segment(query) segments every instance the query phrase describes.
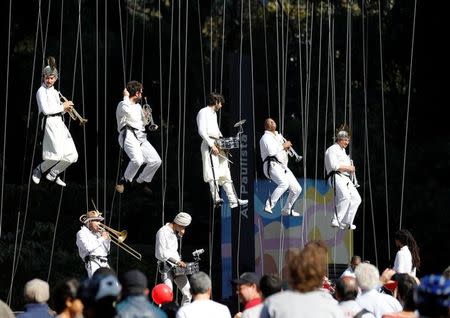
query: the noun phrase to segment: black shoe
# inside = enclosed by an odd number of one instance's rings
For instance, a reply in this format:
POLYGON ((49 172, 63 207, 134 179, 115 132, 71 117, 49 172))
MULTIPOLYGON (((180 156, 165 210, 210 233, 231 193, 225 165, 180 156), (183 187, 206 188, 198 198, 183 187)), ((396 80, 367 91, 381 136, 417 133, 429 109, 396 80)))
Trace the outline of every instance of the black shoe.
POLYGON ((136 186, 143 192, 146 194, 151 195, 152 195, 153 192, 152 191, 150 187, 149 188, 149 183, 145 182, 140 183, 136 182, 136 186))

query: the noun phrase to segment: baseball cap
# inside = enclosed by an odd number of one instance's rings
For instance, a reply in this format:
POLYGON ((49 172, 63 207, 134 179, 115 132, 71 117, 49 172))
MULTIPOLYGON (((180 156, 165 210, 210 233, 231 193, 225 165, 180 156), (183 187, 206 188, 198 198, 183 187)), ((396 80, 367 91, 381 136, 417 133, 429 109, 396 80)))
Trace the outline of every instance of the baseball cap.
POLYGON ((241 274, 239 278, 232 280, 232 282, 238 285, 247 284, 255 284, 258 286, 259 286, 260 276, 253 272, 243 272, 245 273, 241 274))

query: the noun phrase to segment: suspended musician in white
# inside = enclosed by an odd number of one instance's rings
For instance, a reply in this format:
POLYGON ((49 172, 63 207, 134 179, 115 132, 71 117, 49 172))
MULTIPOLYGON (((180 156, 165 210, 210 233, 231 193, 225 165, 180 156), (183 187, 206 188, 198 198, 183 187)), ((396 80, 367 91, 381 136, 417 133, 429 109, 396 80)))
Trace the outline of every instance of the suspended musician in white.
POLYGON ((327 149, 325 155, 325 165, 328 176, 329 185, 334 189, 335 212, 332 219, 331 226, 346 229, 354 230, 356 227, 353 223, 357 210, 361 202, 361 198, 356 187, 358 186, 355 174, 355 166, 347 153, 346 149, 350 142, 351 135, 347 126, 343 125, 337 131, 334 144, 327 149))
POLYGON ((63 120, 63 115, 67 112, 71 111, 74 104, 70 101, 61 102, 59 92, 53 87, 58 78, 58 71, 56 67, 56 63, 54 57, 47 57, 48 65, 42 70, 42 83, 36 94, 37 102, 39 109, 39 113, 43 115, 41 124, 44 134, 42 145, 42 155, 43 161, 33 170, 32 179, 34 183, 39 184, 42 174, 46 174, 46 179, 63 187, 67 184, 58 176, 62 173, 73 163, 77 161, 78 155, 73 139, 63 120))
POLYGON ((265 131, 264 135, 260 138, 260 146, 261 156, 263 163, 263 168, 265 176, 276 183, 277 187, 266 201, 264 210, 268 213, 272 213, 272 209, 276 204, 281 196, 289 189, 289 194, 281 212, 284 215, 291 215, 296 217, 301 216, 299 212, 293 210, 294 205, 302 190, 300 185, 292 172, 288 167, 288 152, 292 147, 292 143, 288 141, 276 130, 277 126, 275 121, 271 118, 267 118, 264 123, 265 131))
POLYGON ((207 100, 208 105, 200 110, 197 115, 197 119, 198 132, 202 139, 201 149, 203 168, 203 177, 205 182, 209 184, 212 197, 215 205, 219 205, 224 201, 220 198, 219 191, 219 186, 222 186, 226 193, 231 208, 235 208, 239 206, 243 206, 248 204, 248 200, 238 199, 233 184, 229 167, 229 161, 225 152, 217 147, 216 141, 223 136, 218 125, 217 113, 222 107, 224 103, 224 99, 222 95, 215 93, 210 93, 207 100))

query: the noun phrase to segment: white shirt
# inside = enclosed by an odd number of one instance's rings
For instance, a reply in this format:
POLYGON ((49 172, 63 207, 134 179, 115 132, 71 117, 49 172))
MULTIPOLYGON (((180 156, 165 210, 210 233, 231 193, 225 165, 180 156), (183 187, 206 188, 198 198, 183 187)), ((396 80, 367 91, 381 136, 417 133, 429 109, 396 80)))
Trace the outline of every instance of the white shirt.
POLYGON ((261 314, 264 304, 262 303, 244 310, 242 314, 241 318, 259 318, 261 314))
POLYGON ((374 314, 376 318, 381 318, 383 314, 387 313, 398 312, 402 311, 402 307, 398 300, 391 296, 387 294, 381 293, 374 289, 369 291, 365 291, 356 298, 356 302, 362 307, 374 314))
POLYGON ((176 233, 168 223, 161 227, 158 231, 156 235, 155 252, 155 256, 158 260, 162 261, 166 261, 170 258, 172 258, 178 262, 181 258, 178 253, 178 237, 176 233))
POLYGON ((110 246, 110 239, 106 240, 102 237, 95 234, 90 231, 87 226, 82 226, 80 230, 77 232, 76 245, 78 246, 79 256, 84 260, 87 255, 92 255, 96 256, 105 257, 109 254, 110 246))
POLYGON ((127 125, 140 131, 145 131, 145 126, 143 120, 142 106, 138 103, 133 104, 128 97, 124 97, 124 100, 119 103, 117 107, 116 112, 117 127, 119 134, 122 128, 127 125))
POLYGON ((267 130, 266 130, 264 134, 260 140, 260 145, 261 157, 264 162, 266 157, 271 156, 275 156, 283 165, 287 166, 288 160, 288 155, 287 151, 285 151, 283 147, 284 139, 282 135, 276 131, 273 133, 267 130))
POLYGON ((339 167, 344 165, 348 166, 351 165, 350 157, 347 154, 345 148, 342 148, 339 144, 335 143, 326 150, 325 157, 325 165, 327 173, 328 174, 333 171, 338 171, 339 167))
POLYGON ((59 97, 59 93, 53 86, 48 89, 43 83, 42 85, 38 90, 36 94, 37 101, 39 109, 39 111, 45 115, 49 115, 59 113, 64 111, 64 108, 61 102, 59 97))
MULTIPOLYGON (((340 308, 341 308, 344 313, 344 317, 351 318, 353 317, 360 312, 363 308, 354 300, 351 300, 347 301, 343 301, 339 303, 340 308)), ((375 318, 375 317, 372 313, 368 312, 364 314, 363 313, 362 318, 375 318)))
POLYGON ((199 111, 196 118, 198 128, 198 132, 202 139, 207 142, 211 148, 214 144, 214 139, 210 138, 211 137, 217 139, 223 136, 218 126, 217 114, 213 106, 206 106, 199 111))
POLYGON ((356 278, 356 276, 354 272, 354 270, 350 265, 341 275, 340 277, 342 278, 343 277, 351 277, 356 278))
POLYGON ((398 273, 407 273, 413 276, 416 276, 416 268, 413 268, 412 260, 412 256, 410 251, 407 245, 405 245, 397 252, 394 263, 394 266, 393 270, 394 270, 398 273))
POLYGON ((211 300, 194 300, 192 303, 182 306, 178 311, 176 315, 177 318, 212 318, 210 317, 219 318, 232 318, 229 310, 226 306, 211 300))

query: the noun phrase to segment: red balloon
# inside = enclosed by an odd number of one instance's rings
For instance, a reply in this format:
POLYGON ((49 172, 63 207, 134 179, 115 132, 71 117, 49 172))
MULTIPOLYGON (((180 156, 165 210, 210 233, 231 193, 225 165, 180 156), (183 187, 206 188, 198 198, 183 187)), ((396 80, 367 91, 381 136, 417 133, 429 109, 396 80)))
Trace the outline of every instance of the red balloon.
POLYGON ((172 301, 173 299, 173 293, 169 286, 165 285, 167 284, 160 284, 156 285, 152 290, 152 298, 154 302, 158 305, 161 305, 172 301))

